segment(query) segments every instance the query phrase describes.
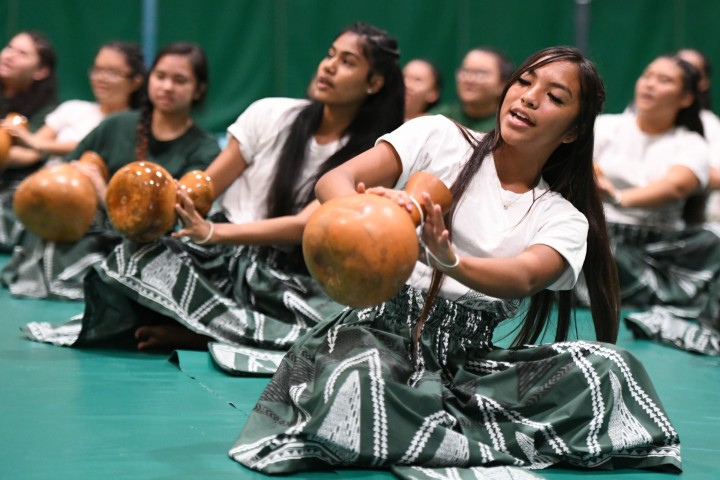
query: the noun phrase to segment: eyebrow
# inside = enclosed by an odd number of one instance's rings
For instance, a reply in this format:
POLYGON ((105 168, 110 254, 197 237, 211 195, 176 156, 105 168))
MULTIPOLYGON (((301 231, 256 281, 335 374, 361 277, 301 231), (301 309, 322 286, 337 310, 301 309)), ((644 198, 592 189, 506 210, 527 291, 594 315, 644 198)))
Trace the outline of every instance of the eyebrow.
MULTIPOLYGON (((573 98, 573 94, 569 87, 563 84, 556 82, 550 82, 550 86, 553 87, 558 88, 568 93, 568 95, 572 98, 573 98)), ((537 75, 534 69, 530 69, 525 72, 531 75, 537 79, 537 75)))
POLYGON ((349 50, 342 50, 335 46, 336 45, 331 45, 330 50, 339 55, 349 55, 354 57, 358 59, 364 58, 363 56, 359 55, 359 54, 349 50))

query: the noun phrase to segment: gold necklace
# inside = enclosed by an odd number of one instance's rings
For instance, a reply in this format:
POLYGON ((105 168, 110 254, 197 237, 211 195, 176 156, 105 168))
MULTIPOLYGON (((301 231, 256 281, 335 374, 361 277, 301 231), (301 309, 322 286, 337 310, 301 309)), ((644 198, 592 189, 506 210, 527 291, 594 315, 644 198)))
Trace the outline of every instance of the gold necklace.
POLYGON ((521 194, 517 194, 514 192, 506 190, 503 188, 501 183, 498 178, 499 196, 504 209, 507 210, 515 203, 524 196, 526 192, 521 194), (511 201, 507 202, 505 198, 506 192, 510 192, 514 194, 515 198, 511 201))

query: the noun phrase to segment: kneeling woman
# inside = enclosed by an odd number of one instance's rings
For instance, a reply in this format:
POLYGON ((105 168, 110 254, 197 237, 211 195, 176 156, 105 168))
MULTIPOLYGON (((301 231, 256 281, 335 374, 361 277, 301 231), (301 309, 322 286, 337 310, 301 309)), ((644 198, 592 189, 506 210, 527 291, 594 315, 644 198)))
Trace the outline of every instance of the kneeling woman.
POLYGON ((419 118, 382 137, 374 148, 325 175, 315 187, 321 201, 361 191, 388 196, 409 208, 412 201, 399 191, 413 172, 426 169, 451 185, 455 203, 445 219, 427 195, 422 200, 429 212, 421 233, 430 265, 418 264, 409 282, 396 297, 376 307, 345 311, 317 326, 295 344, 283 360, 229 454, 240 463, 268 474, 341 466, 389 468, 403 478, 438 478, 438 474, 411 467, 443 467, 443 477, 461 478, 444 467, 519 466, 535 469, 556 465, 591 468, 651 468, 680 469, 679 442, 643 367, 632 355, 607 343, 567 342, 571 290, 582 270, 588 283, 597 340, 610 343, 616 340, 619 300, 602 207, 594 179, 592 157, 594 120, 604 101, 604 90, 594 67, 573 48, 555 47, 533 54, 511 78, 502 95, 496 129, 486 135, 468 131, 441 116, 419 118), (516 314, 523 297, 531 297, 525 321, 512 350, 493 347, 492 332, 498 323, 516 314), (558 299, 556 344, 521 347, 538 340, 558 299))
POLYGON ((213 346, 212 352, 231 361, 220 361, 229 368, 274 371, 274 358, 278 361, 296 338, 330 312, 337 312, 342 307, 328 298, 306 272, 299 245, 307 216, 318 206, 313 188, 317 178, 338 165, 371 147, 377 138, 403 124, 403 87, 396 40, 374 26, 358 23, 344 30, 333 42, 326 57, 320 62, 312 87, 312 99, 266 98, 251 104, 230 128, 228 145, 206 170, 221 197, 222 218, 210 223, 199 216, 186 196, 177 209, 184 226, 175 236, 189 236, 191 242, 169 237, 144 245, 125 241, 85 278, 86 306, 80 333, 80 319, 68 341, 68 324, 59 329, 35 324, 27 327, 33 339, 84 346, 127 341, 142 349, 206 348, 210 339, 226 344, 213 346))

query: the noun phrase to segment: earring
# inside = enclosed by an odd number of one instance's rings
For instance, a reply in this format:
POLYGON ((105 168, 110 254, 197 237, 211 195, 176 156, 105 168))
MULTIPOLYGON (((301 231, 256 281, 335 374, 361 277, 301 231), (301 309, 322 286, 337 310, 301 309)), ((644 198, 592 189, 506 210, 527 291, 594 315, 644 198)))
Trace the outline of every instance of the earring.
POLYGON ((373 88, 369 88, 368 87, 367 92, 369 95, 374 93, 372 89, 373 88))

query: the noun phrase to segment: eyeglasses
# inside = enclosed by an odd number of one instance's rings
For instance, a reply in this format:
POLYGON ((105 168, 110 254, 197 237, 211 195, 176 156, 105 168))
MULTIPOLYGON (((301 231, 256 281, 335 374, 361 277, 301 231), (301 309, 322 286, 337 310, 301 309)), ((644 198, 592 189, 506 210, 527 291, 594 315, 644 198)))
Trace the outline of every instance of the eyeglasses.
POLYGON ((462 80, 474 81, 478 81, 486 79, 493 74, 488 70, 474 69, 469 69, 461 68, 456 71, 456 78, 462 80))
POLYGON ((107 79, 115 81, 130 78, 133 74, 128 74, 117 70, 106 68, 96 67, 92 67, 88 70, 88 74, 92 77, 104 77, 107 79))

